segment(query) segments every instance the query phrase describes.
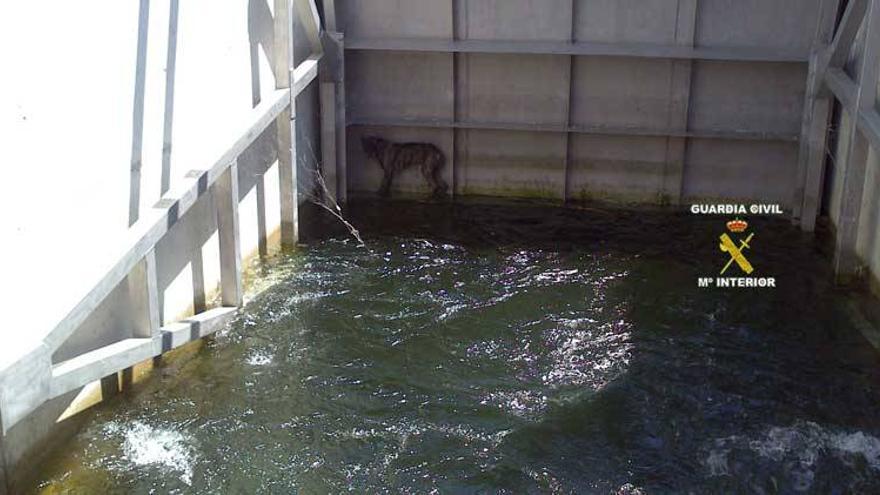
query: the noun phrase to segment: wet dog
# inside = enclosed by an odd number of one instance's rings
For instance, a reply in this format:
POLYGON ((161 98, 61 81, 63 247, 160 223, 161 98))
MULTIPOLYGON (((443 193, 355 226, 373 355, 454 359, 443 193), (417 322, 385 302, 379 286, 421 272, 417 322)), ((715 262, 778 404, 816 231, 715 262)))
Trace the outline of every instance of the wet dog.
POLYGON ((433 144, 425 143, 394 143, 378 137, 367 136, 362 138, 362 145, 367 157, 377 161, 384 173, 379 195, 388 196, 395 175, 408 168, 418 165, 424 177, 431 189, 434 197, 443 197, 446 193, 448 186, 440 176, 440 171, 445 164, 445 156, 441 150, 433 144))

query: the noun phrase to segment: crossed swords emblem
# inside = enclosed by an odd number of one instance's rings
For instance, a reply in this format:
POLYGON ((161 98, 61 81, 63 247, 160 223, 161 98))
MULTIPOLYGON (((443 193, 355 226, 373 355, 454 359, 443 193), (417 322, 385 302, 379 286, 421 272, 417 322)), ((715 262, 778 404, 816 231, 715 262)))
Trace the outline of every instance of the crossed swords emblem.
POLYGON ((730 254, 731 258, 720 272, 722 276, 731 266, 735 261, 745 274, 750 274, 755 270, 743 253, 743 251, 750 248, 749 244, 755 233, 751 233, 745 240, 741 240, 738 247, 731 238, 725 233, 720 236, 721 242, 719 246, 721 251, 730 254))

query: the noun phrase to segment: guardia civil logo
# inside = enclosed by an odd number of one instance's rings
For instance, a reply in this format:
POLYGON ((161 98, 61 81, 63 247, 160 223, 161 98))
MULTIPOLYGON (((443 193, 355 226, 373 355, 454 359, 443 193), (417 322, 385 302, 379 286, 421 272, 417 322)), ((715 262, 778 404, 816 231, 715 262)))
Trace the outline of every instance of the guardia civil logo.
MULTIPOLYGON (((751 274, 754 270, 754 268, 744 254, 745 250, 750 248, 750 243, 754 236, 754 233, 750 233, 745 239, 740 241, 738 246, 727 233, 723 233, 720 237, 721 242, 719 246, 721 251, 729 254, 731 257, 719 274, 724 275, 731 266, 735 262, 745 274, 751 274)), ((736 234, 741 234, 745 232, 748 227, 748 222, 738 219, 727 222, 727 227, 730 232, 736 234)))
MULTIPOLYGON (((768 276, 762 276, 762 270, 752 262, 751 257, 755 249, 760 249, 760 238, 755 231, 746 220, 737 216, 726 221, 719 221, 721 231, 717 238, 719 243, 714 249, 721 255, 719 259, 719 271, 717 276, 698 277, 697 283, 700 288, 776 288, 776 277, 768 276)), ((749 212, 764 211, 768 214, 782 214, 781 208, 776 207, 760 208, 753 205, 748 208, 744 205, 712 205, 712 208, 692 207, 691 211, 696 214, 744 214, 749 212)))

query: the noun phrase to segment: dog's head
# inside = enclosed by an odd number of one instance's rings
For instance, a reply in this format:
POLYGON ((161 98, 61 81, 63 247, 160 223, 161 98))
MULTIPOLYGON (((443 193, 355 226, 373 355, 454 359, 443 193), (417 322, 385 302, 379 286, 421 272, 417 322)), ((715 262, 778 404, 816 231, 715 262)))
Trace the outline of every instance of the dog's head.
POLYGON ((378 159, 384 151, 388 145, 388 141, 378 137, 372 136, 363 136, 361 140, 363 149, 369 158, 374 159, 378 159))

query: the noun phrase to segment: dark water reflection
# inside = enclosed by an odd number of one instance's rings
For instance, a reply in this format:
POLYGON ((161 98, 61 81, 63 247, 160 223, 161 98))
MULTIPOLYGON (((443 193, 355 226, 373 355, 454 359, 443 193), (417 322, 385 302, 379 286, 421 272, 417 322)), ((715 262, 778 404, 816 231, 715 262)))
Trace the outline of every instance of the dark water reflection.
MULTIPOLYGON (((255 298, 232 326, 177 372, 160 374, 127 399, 101 411, 45 470, 43 489, 51 493, 802 493, 880 493, 880 396, 877 354, 844 317, 841 297, 829 283, 828 265, 813 242, 782 221, 753 220, 755 238, 748 256, 761 274, 777 278, 777 290, 697 289, 696 277, 715 275, 725 261, 716 244, 727 218, 598 209, 568 210, 530 205, 379 203, 361 202, 351 205, 351 219, 366 235, 370 250, 358 248, 339 231, 327 237, 313 234, 302 251, 277 261, 267 272, 275 284, 255 298)), ((306 230, 320 231, 322 220, 306 230)))

